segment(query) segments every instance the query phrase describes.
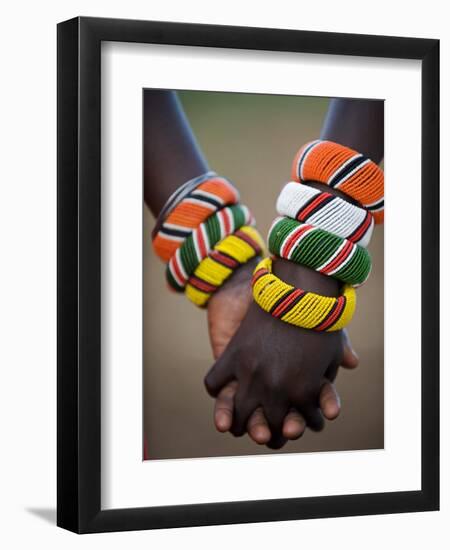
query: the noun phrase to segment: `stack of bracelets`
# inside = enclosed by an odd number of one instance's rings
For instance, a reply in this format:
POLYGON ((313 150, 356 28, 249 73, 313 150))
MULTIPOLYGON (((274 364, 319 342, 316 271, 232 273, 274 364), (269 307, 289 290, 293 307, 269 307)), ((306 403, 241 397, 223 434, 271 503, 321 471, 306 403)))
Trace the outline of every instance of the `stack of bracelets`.
POLYGON ((213 293, 224 284, 237 268, 262 253, 264 246, 263 240, 254 227, 255 221, 247 207, 240 204, 238 190, 226 179, 218 176, 213 172, 209 172, 185 183, 170 197, 159 216, 152 234, 154 250, 161 259, 167 263, 166 276, 169 287, 174 291, 183 292, 194 303, 200 307, 205 307, 213 293))
POLYGON ((274 220, 268 234, 268 247, 272 255, 300 264, 343 282, 340 297, 323 296, 294 287, 280 280, 272 271, 272 259, 266 258, 255 267, 252 283, 254 299, 262 309, 268 312, 274 317, 296 326, 317 331, 334 331, 342 329, 350 322, 356 307, 356 294, 354 288, 367 280, 371 270, 371 257, 366 248, 370 241, 374 225, 384 221, 384 175, 380 168, 365 156, 347 147, 328 141, 317 140, 304 145, 295 156, 292 169, 292 181, 285 185, 277 199, 277 211, 280 216, 274 220), (304 185, 310 182, 318 182, 345 193, 354 203, 349 202, 339 196, 304 185))

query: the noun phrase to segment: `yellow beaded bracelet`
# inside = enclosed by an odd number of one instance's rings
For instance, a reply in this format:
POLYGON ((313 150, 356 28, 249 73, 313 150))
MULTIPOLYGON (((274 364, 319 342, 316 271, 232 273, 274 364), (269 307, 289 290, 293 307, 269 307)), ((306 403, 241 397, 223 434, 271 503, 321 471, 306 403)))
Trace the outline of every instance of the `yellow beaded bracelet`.
POLYGON ((202 260, 195 270, 193 274, 189 279, 185 289, 185 293, 188 298, 199 307, 204 307, 207 303, 213 293, 224 284, 224 283, 240 265, 244 264, 254 257, 260 254, 264 249, 264 241, 256 229, 250 226, 243 226, 234 233, 228 236, 218 243, 206 258, 202 260))
POLYGON ((315 293, 296 288, 282 281, 272 273, 272 258, 264 258, 256 267, 253 274, 252 284, 254 301, 264 310, 273 316, 296 326, 317 331, 335 331, 344 328, 350 321, 354 313, 356 305, 356 294, 354 288, 350 285, 344 285, 342 289, 342 296, 336 297, 323 296, 315 293))

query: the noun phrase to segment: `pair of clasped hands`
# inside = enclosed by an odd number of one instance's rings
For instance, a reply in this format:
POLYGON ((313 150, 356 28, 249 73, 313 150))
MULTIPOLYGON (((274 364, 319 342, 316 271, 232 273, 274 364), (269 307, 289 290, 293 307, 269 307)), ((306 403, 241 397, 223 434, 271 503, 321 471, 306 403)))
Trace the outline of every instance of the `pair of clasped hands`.
MULTIPOLYGON (((296 327, 273 317, 258 306, 252 299, 251 278, 257 259, 237 270, 233 276, 211 299, 208 306, 208 326, 215 363, 206 375, 204 381, 208 393, 215 398, 214 423, 219 432, 229 431, 235 436, 249 435, 256 443, 274 449, 282 448, 287 441, 301 438, 307 427, 318 432, 324 427, 325 420, 334 420, 340 413, 340 399, 333 383, 340 366, 351 369, 358 365, 358 358, 351 346, 346 330, 331 332, 317 332, 296 327)), ((275 258, 273 265, 274 273, 288 284, 325 295, 339 296, 339 283, 334 279, 283 259, 275 258)))
MULTIPOLYGON (((320 431, 325 421, 335 419, 340 411, 340 400, 333 383, 339 367, 355 368, 359 361, 352 349, 345 330, 334 332, 317 332, 299 328, 272 317, 253 302, 251 287, 252 272, 257 264, 255 260, 240 268, 210 299, 208 307, 208 325, 215 363, 205 377, 206 389, 215 399, 214 421, 218 430, 239 436, 247 433, 255 442, 275 449, 280 448, 289 440, 301 437, 307 427, 320 431)), ((208 165, 201 151, 175 92, 164 90, 146 90, 144 96, 144 199, 154 215, 158 216, 171 193, 176 191, 178 183, 208 171, 208 165)), ((382 101, 337 98, 331 100, 320 138, 342 143, 361 151, 377 163, 383 158, 384 108, 382 101)), ((273 263, 273 273, 291 285, 324 295, 338 296, 340 288, 337 280, 288 261, 276 258, 273 263)), ((308 185, 339 195, 352 203, 351 198, 328 186, 312 181, 308 185)))

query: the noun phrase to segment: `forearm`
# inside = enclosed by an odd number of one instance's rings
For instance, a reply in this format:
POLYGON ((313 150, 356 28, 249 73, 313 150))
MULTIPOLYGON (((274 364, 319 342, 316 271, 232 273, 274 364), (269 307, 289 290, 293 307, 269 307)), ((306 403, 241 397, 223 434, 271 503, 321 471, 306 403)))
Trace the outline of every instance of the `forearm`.
MULTIPOLYGON (((352 148, 366 155, 376 162, 380 161, 383 156, 384 106, 382 101, 362 100, 332 99, 321 132, 321 139, 333 141, 352 148)), ((339 292, 339 284, 337 280, 317 272, 312 269, 278 258, 274 265, 274 271, 279 277, 292 285, 325 295, 337 296, 339 292)), ((356 204, 355 200, 338 190, 321 183, 309 181, 305 183, 324 192, 332 193, 350 202, 356 204)))
POLYGON ((175 92, 162 90, 145 90, 143 99, 144 113, 144 149, 143 153, 144 161, 144 199, 147 205, 156 217, 172 193, 183 183, 208 171, 208 165, 201 151, 175 92))
POLYGON ((380 162, 384 155, 384 102, 379 100, 335 99, 331 100, 323 126, 320 139, 332 141, 350 147, 367 156, 376 163, 380 162))

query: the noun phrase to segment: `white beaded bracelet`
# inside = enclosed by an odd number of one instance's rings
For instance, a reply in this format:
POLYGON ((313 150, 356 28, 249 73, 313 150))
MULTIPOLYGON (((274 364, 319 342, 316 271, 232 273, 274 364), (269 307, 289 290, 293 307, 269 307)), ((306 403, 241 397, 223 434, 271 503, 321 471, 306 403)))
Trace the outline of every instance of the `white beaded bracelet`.
POLYGON ((348 202, 341 198, 327 192, 322 192, 312 187, 292 181, 286 184, 278 197, 276 206, 279 215, 289 217, 320 228, 365 247, 369 244, 374 225, 374 220, 372 214, 366 210, 348 202))

